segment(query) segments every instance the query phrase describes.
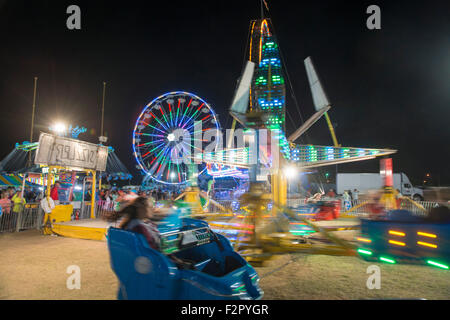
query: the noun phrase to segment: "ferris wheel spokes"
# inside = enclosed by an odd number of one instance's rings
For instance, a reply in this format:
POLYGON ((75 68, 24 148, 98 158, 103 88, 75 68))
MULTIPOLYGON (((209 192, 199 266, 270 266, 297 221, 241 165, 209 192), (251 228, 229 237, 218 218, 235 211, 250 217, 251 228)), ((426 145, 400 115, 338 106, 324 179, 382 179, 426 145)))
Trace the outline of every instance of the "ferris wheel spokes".
MULTIPOLYGON (((192 161, 192 154, 200 154, 208 141, 197 134, 214 129, 219 133, 219 125, 215 113, 207 103, 195 95, 185 92, 170 92, 155 99, 146 106, 137 120, 133 137, 133 148, 135 157, 140 167, 146 175, 159 182, 171 184, 177 184, 186 182, 187 161, 192 161), (201 123, 201 132, 193 132, 199 128, 195 125, 197 120, 201 123)), ((198 172, 203 172, 204 168, 198 172)))

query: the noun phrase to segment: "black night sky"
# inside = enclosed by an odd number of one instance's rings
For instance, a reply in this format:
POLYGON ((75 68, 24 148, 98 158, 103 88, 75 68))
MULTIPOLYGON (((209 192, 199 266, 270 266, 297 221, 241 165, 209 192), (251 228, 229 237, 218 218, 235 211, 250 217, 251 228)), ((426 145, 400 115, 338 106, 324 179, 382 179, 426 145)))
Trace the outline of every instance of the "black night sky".
MULTIPOLYGON (((0 0, 0 135, 0 159, 14 148, 14 143, 29 140, 34 76, 39 77, 34 138, 56 120, 87 127, 89 132, 79 138, 98 143, 101 115, 102 83, 107 81, 105 126, 110 145, 114 146, 119 157, 133 174, 137 174, 131 143, 134 124, 142 108, 156 97, 168 91, 185 90, 198 95, 210 103, 219 115, 222 127, 230 128, 231 120, 227 113, 237 80, 243 68, 250 20, 260 17, 259 0, 199 1, 44 1, 0 0), (67 30, 66 25, 66 7, 75 3, 81 7, 81 30, 67 30)), ((329 114, 335 126, 338 139, 342 146, 392 148, 400 150, 394 157, 394 170, 405 172, 417 185, 428 171, 440 185, 450 185, 450 6, 448 1, 305 1, 269 0, 269 12, 282 53, 302 115, 305 120, 315 112, 303 63, 306 56, 312 56, 333 107, 329 114), (375 3, 381 7, 381 30, 368 30, 366 26, 366 7, 375 3)), ((325 120, 321 119, 301 142, 323 145, 333 145, 325 120)), ((300 115, 288 89, 286 124, 288 135, 301 125, 300 115)), ((378 159, 339 166, 341 172, 378 172, 378 159)))

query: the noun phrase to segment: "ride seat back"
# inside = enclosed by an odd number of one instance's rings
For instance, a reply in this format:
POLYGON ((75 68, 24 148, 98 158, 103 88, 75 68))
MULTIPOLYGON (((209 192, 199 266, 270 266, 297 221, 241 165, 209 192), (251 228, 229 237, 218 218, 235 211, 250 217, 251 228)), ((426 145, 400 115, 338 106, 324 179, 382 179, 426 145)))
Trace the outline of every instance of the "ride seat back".
POLYGON ((126 299, 171 299, 172 292, 174 288, 174 279, 177 275, 176 273, 177 269, 166 257, 157 251, 149 247, 144 236, 133 232, 115 228, 110 228, 108 234, 108 244, 111 260, 111 267, 119 279, 120 283, 121 296, 126 299))

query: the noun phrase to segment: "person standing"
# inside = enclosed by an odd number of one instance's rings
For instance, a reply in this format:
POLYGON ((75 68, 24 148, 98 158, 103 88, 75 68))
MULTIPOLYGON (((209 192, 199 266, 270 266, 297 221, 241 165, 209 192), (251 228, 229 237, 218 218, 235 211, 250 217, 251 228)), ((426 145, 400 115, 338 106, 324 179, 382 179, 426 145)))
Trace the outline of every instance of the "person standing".
POLYGON ((327 197, 331 198, 335 198, 336 196, 336 194, 333 189, 330 189, 326 195, 327 197))
POLYGON ((7 214, 9 214, 11 209, 11 201, 8 196, 8 192, 5 190, 1 192, 0 205, 0 206, 2 209, 2 213, 7 214))
POLYGON ((58 192, 60 188, 60 184, 57 180, 52 188, 50 192, 50 196, 55 202, 59 200, 59 196, 58 192))
POLYGON ((343 195, 344 205, 345 210, 348 211, 351 207, 351 198, 347 190, 345 190, 343 195))
POLYGON ((109 210, 112 206, 113 208, 112 202, 113 204, 113 199, 110 190, 106 190, 104 195, 104 199, 101 200, 105 201, 103 203, 103 209, 105 210, 109 210))
POLYGON ((13 205, 13 212, 15 213, 19 213, 23 208, 26 203, 26 200, 22 197, 22 193, 20 189, 19 191, 16 192, 12 198, 13 205))
POLYGON ((353 191, 353 205, 357 205, 357 203, 359 199, 359 191, 355 188, 353 191))
POLYGON ((26 191, 25 195, 25 199, 27 202, 28 203, 34 202, 36 197, 36 195, 32 189, 31 188, 27 188, 26 191))
POLYGON ((88 190, 86 190, 84 195, 84 199, 85 203, 87 201, 91 201, 91 191, 89 188, 88 190))
POLYGON ((11 198, 15 195, 15 191, 13 187, 8 187, 7 191, 8 197, 11 201, 13 199, 11 198))

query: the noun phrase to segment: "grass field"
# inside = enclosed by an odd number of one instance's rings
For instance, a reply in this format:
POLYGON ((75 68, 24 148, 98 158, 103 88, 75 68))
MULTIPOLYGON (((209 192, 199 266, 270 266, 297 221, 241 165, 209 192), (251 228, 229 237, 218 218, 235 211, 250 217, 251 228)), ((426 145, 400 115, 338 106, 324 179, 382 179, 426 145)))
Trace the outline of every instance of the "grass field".
MULTIPOLYGON (((0 299, 115 299, 118 283, 116 278, 110 267, 106 242, 41 235, 39 231, 31 230, 18 233, 0 235, 0 299), (69 265, 78 265, 81 270, 81 289, 67 290, 66 282, 69 275, 66 271, 69 265)), ((370 275, 366 273, 367 267, 372 264, 355 257, 336 257, 320 255, 309 255, 299 254, 282 256, 271 261, 264 267, 256 268, 261 278, 261 286, 265 293, 264 299, 284 299, 288 300, 321 299, 450 299, 450 271, 424 266, 377 264, 381 269, 381 289, 368 290, 365 283, 370 275)))

